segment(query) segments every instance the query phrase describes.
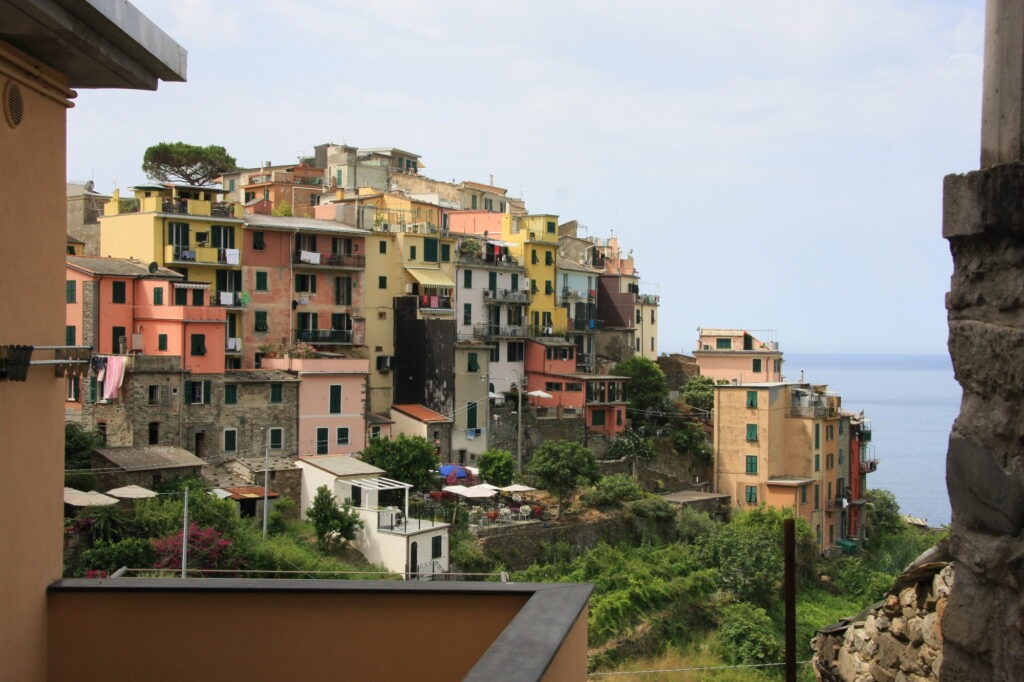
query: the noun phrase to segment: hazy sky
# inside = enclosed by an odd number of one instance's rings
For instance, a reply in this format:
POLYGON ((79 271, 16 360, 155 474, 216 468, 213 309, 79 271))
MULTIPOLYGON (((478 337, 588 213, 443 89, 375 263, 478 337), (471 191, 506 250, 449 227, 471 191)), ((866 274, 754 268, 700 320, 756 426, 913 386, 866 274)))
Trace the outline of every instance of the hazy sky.
POLYGON ((941 177, 978 167, 984 0, 897 2, 878 0, 588 2, 400 2, 137 0, 136 5, 189 51, 188 84, 161 84, 158 92, 82 91, 69 117, 68 179, 94 179, 99 192, 140 182, 142 151, 159 140, 224 145, 243 166, 292 162, 321 142, 394 147, 421 154, 430 178, 493 181, 524 197, 530 210, 578 220, 595 236, 617 235, 633 251, 647 288, 661 294, 660 351, 692 351, 698 326, 774 329, 783 350, 806 352, 945 352, 945 295, 952 261, 941 233, 941 177))

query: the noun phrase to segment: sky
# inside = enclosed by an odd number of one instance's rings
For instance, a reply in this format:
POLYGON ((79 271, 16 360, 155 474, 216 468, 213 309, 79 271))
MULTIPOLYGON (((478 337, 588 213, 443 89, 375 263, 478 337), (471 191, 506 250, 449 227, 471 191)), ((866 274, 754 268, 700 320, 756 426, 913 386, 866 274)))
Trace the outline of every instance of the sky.
POLYGON ((590 236, 616 236, 636 260, 645 292, 661 294, 659 351, 692 352, 699 326, 744 328, 795 353, 945 353, 947 333, 944 302, 953 264, 941 232, 941 178, 978 168, 985 1, 797 0, 519 2, 266 0, 220 2, 136 0, 138 8, 188 51, 188 83, 161 83, 158 91, 80 91, 68 124, 68 180, 93 180, 100 193, 141 183, 143 150, 160 140, 222 145, 245 167, 293 162, 321 142, 402 149, 422 155, 423 174, 440 180, 493 182, 524 198, 529 210, 580 221, 590 236))

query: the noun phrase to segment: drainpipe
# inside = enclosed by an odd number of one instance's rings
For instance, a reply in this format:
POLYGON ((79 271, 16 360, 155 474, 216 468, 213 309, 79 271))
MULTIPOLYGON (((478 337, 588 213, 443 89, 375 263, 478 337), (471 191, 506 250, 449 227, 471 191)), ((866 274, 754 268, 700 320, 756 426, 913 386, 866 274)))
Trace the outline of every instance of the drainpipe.
MULTIPOLYGON (((297 234, 300 228, 296 227, 293 232, 288 253, 290 289, 292 292, 293 300, 297 300, 295 288, 294 273, 294 252, 297 246, 297 234)), ((297 313, 296 315, 296 322, 294 325, 289 322, 289 343, 294 346, 295 340, 295 328, 297 325, 297 313)), ((291 320, 292 311, 289 308, 289 320, 291 320)))

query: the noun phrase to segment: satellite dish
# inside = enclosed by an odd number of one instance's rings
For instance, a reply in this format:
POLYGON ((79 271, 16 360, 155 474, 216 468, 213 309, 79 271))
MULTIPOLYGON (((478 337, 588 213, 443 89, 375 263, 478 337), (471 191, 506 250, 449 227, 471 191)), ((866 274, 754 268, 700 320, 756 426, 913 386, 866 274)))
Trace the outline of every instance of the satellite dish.
POLYGON ((151 274, 157 273, 156 272, 159 267, 158 263, 154 261, 155 262, 151 262, 148 266, 148 272, 151 274))

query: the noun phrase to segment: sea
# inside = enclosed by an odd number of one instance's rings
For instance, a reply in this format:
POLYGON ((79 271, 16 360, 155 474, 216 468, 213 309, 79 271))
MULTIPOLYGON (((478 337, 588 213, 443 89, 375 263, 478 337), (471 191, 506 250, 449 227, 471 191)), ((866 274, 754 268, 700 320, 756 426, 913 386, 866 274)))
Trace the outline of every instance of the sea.
POLYGON ((961 389, 955 380, 950 358, 946 355, 830 354, 788 353, 784 355, 784 375, 787 381, 798 381, 803 371, 805 381, 828 385, 828 389, 841 395, 843 409, 852 412, 864 411, 865 418, 871 419, 873 456, 879 460, 877 472, 868 475, 867 487, 885 489, 894 493, 902 513, 925 519, 932 527, 951 523, 951 512, 945 481, 945 462, 949 434, 960 407, 961 389))

